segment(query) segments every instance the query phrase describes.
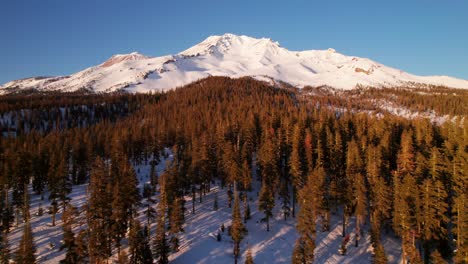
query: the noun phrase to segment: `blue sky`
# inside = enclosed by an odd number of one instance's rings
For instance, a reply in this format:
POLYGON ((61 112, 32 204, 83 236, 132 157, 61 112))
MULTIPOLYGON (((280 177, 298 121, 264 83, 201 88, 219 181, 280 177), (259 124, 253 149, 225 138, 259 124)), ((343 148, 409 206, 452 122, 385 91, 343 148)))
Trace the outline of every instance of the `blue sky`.
POLYGON ((344 54, 370 58, 387 65, 420 75, 447 75, 468 79, 468 0, 408 0, 404 1, 346 0, 315 1, 311 0, 270 1, 256 0, 243 1, 205 0, 74 0, 0 0, 0 83, 19 78, 42 75, 66 75, 102 62, 113 54, 138 51, 146 55, 157 56, 179 52, 203 40, 208 36, 227 32, 258 37, 269 37, 290 50, 325 49, 331 47, 344 54))

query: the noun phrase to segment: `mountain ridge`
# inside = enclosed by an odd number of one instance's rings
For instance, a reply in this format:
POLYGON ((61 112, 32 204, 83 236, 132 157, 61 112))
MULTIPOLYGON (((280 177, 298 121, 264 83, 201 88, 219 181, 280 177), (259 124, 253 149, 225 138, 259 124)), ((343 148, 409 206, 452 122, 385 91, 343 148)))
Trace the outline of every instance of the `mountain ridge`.
POLYGON ((353 89, 358 86, 384 87, 433 85, 454 88, 468 88, 468 81, 447 76, 417 76, 404 71, 383 65, 370 59, 344 55, 332 49, 320 50, 291 51, 283 47, 279 43, 267 38, 254 38, 249 36, 228 33, 218 36, 211 36, 199 43, 177 54, 154 57, 150 57, 136 52, 114 55, 104 62, 67 76, 43 77, 35 77, 12 81, 0 86, 0 94, 24 90, 53 91, 62 91, 66 92, 84 90, 92 92, 103 93, 119 91, 135 92, 147 92, 153 90, 162 90, 173 89, 210 76, 225 76, 235 78, 250 76, 258 79, 272 82, 277 81, 285 82, 297 87, 311 86, 315 87, 326 86, 346 90, 353 89))

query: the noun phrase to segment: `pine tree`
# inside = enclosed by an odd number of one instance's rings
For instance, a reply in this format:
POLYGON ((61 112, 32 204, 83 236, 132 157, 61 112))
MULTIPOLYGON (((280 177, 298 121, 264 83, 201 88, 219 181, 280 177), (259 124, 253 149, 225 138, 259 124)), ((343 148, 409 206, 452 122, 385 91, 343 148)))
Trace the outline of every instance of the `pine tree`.
POLYGON ((286 181, 282 181, 281 183, 280 190, 280 195, 282 203, 282 207, 284 220, 285 220, 289 217, 291 212, 290 205, 290 199, 289 195, 290 195, 289 191, 288 184, 286 181))
POLYGON ((50 165, 48 178, 49 194, 49 199, 51 202, 51 206, 50 211, 52 215, 52 225, 55 226, 55 222, 56 214, 59 209, 59 201, 64 209, 66 203, 69 201, 68 195, 71 191, 71 184, 68 173, 68 165, 65 159, 66 155, 63 153, 57 153, 51 156, 50 165))
POLYGON ((169 216, 169 220, 170 226, 169 232, 171 236, 170 241, 172 251, 175 252, 179 251, 179 244, 178 233, 183 231, 182 224, 183 226, 183 205, 180 201, 184 198, 181 198, 178 197, 173 200, 169 216))
POLYGON ((112 224, 111 227, 112 238, 114 241, 118 251, 120 251, 121 240, 123 239, 128 228, 129 220, 138 201, 140 200, 137 185, 136 174, 124 154, 114 154, 117 155, 112 162, 112 166, 111 170, 113 174, 114 182, 112 196, 112 213, 110 219, 112 224))
POLYGON ((356 142, 353 139, 348 145, 347 156, 347 160, 346 175, 350 182, 351 182, 353 193, 352 205, 355 209, 356 221, 356 246, 358 246, 359 237, 361 224, 363 223, 366 212, 367 201, 366 192, 366 186, 364 177, 363 172, 363 165, 361 157, 359 148, 356 142))
POLYGON ((243 191, 250 191, 251 189, 252 176, 251 169, 249 165, 249 161, 248 160, 244 160, 244 161, 242 164, 242 187, 243 191))
POLYGON ((371 204, 370 209, 371 223, 375 231, 378 231, 379 235, 376 236, 380 239, 380 230, 382 221, 390 217, 391 203, 391 190, 388 186, 387 182, 384 177, 384 166, 383 162, 382 151, 380 147, 369 146, 367 153, 367 165, 366 169, 367 173, 367 177, 370 187, 369 199, 371 204))
POLYGON ((240 243, 244 236, 245 230, 246 230, 244 225, 243 224, 240 209, 240 204, 239 197, 235 186, 234 189, 234 204, 232 214, 231 236, 234 242, 234 247, 233 254, 234 252, 235 263, 237 263, 239 255, 240 255, 240 243))
POLYGON ((153 208, 155 203, 156 203, 156 200, 150 197, 148 197, 145 205, 146 207, 146 211, 145 209, 144 214, 146 217, 146 226, 151 226, 151 224, 156 218, 156 210, 153 208))
POLYGON ((73 230, 72 230, 74 222, 74 218, 76 217, 77 213, 75 208, 69 204, 67 204, 62 215, 62 219, 63 225, 62 227, 63 231, 63 244, 60 248, 60 250, 66 249, 65 259, 60 261, 62 263, 79 263, 78 260, 77 246, 75 240, 75 236, 73 230))
POLYGON ((430 173, 433 189, 431 192, 432 202, 430 202, 434 208, 433 218, 440 220, 435 223, 433 227, 434 238, 440 239, 446 236, 446 231, 443 227, 450 221, 447 216, 448 208, 447 200, 448 196, 446 188, 444 184, 446 177, 446 167, 447 161, 443 157, 438 148, 434 147, 431 152, 430 163, 430 173))
POLYGON ((76 238, 76 242, 77 262, 79 263, 83 263, 87 261, 89 257, 88 246, 88 240, 89 242, 87 231, 85 230, 81 230, 78 234, 76 238))
POLYGON ((47 177, 49 166, 48 167, 49 159, 48 154, 44 148, 40 146, 39 145, 39 150, 37 154, 32 156, 32 170, 33 178, 32 185, 33 189, 36 194, 41 195, 43 192, 47 181, 47 177))
POLYGON ((270 186, 264 178, 260 192, 259 201, 259 210, 263 211, 265 216, 262 220, 266 221, 267 225, 267 231, 270 231, 270 217, 272 217, 272 209, 274 208, 275 202, 274 195, 272 191, 272 186, 270 186))
POLYGON ((19 264, 32 264, 36 263, 35 255, 36 251, 33 239, 33 234, 30 221, 29 206, 29 195, 27 191, 27 186, 25 183, 24 188, 24 217, 25 223, 23 229, 23 233, 21 239, 19 243, 18 249, 15 254, 15 262, 19 264))
POLYGON ((2 230, 0 232, 0 264, 8 264, 10 259, 10 252, 8 238, 8 234, 2 230))
POLYGON ((242 171, 243 169, 243 189, 244 191, 242 196, 243 198, 243 204, 244 214, 243 219, 244 217, 244 223, 248 223, 246 222, 251 218, 250 213, 250 207, 248 199, 248 191, 251 190, 251 182, 252 178, 251 169, 246 159, 243 164, 242 171))
POLYGON ((12 224, 14 220, 14 217, 13 212, 14 212, 12 204, 10 202, 9 195, 9 191, 6 184, 5 184, 0 192, 1 192, 0 197, 0 223, 1 223, 0 227, 0 231, 8 234, 10 230, 12 224))
POLYGON ((135 264, 149 264, 153 263, 153 259, 149 243, 149 238, 146 231, 140 227, 141 225, 138 220, 133 220, 130 226, 129 239, 128 238, 129 243, 130 263, 135 264))
POLYGON ((159 177, 160 195, 160 200, 158 204, 157 211, 157 216, 156 233, 155 237, 153 241, 153 257, 155 261, 159 264, 169 264, 168 258, 170 250, 166 235, 166 218, 167 208, 166 185, 166 179, 167 175, 164 174, 159 177))
POLYGON ((461 145, 454 156, 452 163, 452 176, 454 179, 454 203, 452 211, 454 215, 454 224, 455 226, 453 230, 456 236, 456 244, 455 263, 468 263, 468 192, 466 191, 468 188, 468 166, 468 152, 463 149, 461 145))
POLYGON ((8 191, 0 190, 0 247, 0 264, 9 263, 10 257, 10 253, 8 237, 8 233, 10 226, 10 206, 7 199, 8 191))
POLYGON ((383 246, 379 241, 374 247, 374 252, 373 256, 372 261, 373 264, 384 264, 388 263, 388 260, 383 246))
POLYGON ((254 264, 252 253, 252 252, 250 247, 247 251, 246 257, 245 264, 254 264))
POLYGON ((141 242, 139 239, 139 233, 141 230, 141 224, 136 220, 132 220, 131 225, 130 223, 130 228, 128 236, 129 252, 130 257, 130 261, 131 263, 135 263, 137 259, 141 258, 137 255, 137 253, 139 247, 139 243, 141 242))
POLYGON ((125 250, 121 250, 118 254, 117 264, 130 264, 130 261, 127 254, 125 250))
POLYGON ((156 185, 157 185, 157 181, 158 177, 156 171, 156 163, 158 163, 154 160, 149 163, 151 164, 150 171, 150 176, 149 174, 150 179, 150 183, 153 189, 155 189, 156 185))
POLYGON ((214 197, 213 210, 217 211, 219 209, 218 200, 218 194, 216 193, 215 192, 214 197))
POLYGON ((20 212, 21 210, 26 208, 24 199, 25 197, 25 190, 24 186, 29 183, 31 172, 31 167, 30 156, 28 152, 21 150, 12 157, 13 161, 12 167, 14 168, 13 173, 12 171, 13 176, 12 185, 13 188, 12 197, 13 198, 12 203, 15 207, 16 221, 16 226, 19 226, 20 212))
POLYGON ((29 223, 29 219, 25 224, 23 230, 23 234, 21 239, 19 245, 18 249, 15 254, 15 262, 19 264, 32 264, 36 263, 35 259, 35 255, 34 255, 36 251, 33 240, 33 236, 30 221, 29 223))
POLYGON ((430 263, 433 264, 445 264, 450 263, 444 259, 438 250, 434 250, 430 255, 430 263))
POLYGON ((418 218, 420 205, 419 196, 419 192, 414 190, 414 186, 417 186, 415 176, 414 178, 415 164, 415 156, 414 145, 411 131, 404 131, 401 137, 401 148, 398 154, 397 161, 397 170, 394 174, 393 180, 394 186, 394 201, 393 226, 395 231, 402 239, 402 257, 405 264, 408 258, 412 262, 420 261, 420 257, 415 246, 415 241, 416 231, 418 224, 418 218))
POLYGON ((294 127, 292 138, 292 146, 291 157, 289 160, 290 173, 292 177, 293 187, 293 195, 292 216, 295 217, 295 205, 296 189, 299 188, 299 189, 303 187, 306 181, 307 163, 305 159, 306 155, 305 154, 306 150, 303 143, 304 139, 304 130, 298 123, 294 127))
POLYGON ((395 173, 394 180, 394 201, 393 228, 398 235, 401 236, 402 242, 402 257, 405 264, 408 258, 412 261, 419 261, 419 256, 415 246, 416 218, 415 208, 419 206, 416 203, 414 191, 413 189, 416 184, 413 177, 410 175, 405 175, 402 180, 398 174, 399 173, 395 173))
POLYGON ((296 242, 295 248, 293 254, 293 263, 312 263, 314 259, 314 255, 316 234, 316 225, 315 220, 317 215, 318 201, 318 187, 316 184, 316 178, 321 176, 319 175, 323 173, 318 169, 310 173, 305 186, 300 190, 299 194, 300 208, 296 228, 299 234, 299 238, 296 242))
POLYGON ((89 256, 91 262, 99 262, 104 260, 111 256, 111 217, 112 211, 110 206, 112 199, 112 188, 109 168, 100 157, 98 157, 92 167, 90 178, 90 183, 88 187, 88 196, 87 215, 89 235, 88 241, 89 245, 89 256))

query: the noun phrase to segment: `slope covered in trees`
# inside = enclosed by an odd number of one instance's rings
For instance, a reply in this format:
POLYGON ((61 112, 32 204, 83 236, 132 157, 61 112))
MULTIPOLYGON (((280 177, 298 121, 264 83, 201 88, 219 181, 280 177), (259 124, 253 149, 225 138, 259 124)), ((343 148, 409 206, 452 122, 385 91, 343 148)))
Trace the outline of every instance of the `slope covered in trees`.
MULTIPOLYGON (((468 242, 467 162, 468 157, 467 120, 459 117, 438 126, 424 118, 408 119, 387 114, 375 115, 360 112, 342 97, 317 90, 308 95, 291 89, 277 88, 249 78, 235 79, 212 77, 166 93, 153 95, 135 95, 96 96, 86 103, 84 97, 58 99, 52 96, 45 109, 38 109, 47 100, 42 97, 30 97, 32 103, 24 104, 23 99, 1 99, 6 111, 21 111, 26 108, 51 123, 54 118, 46 117, 48 111, 66 111, 58 118, 69 125, 45 129, 22 129, 0 139, 1 232, 0 259, 31 259, 35 252, 29 229, 29 195, 42 195, 53 225, 63 225, 64 240, 61 249, 67 251, 66 261, 101 263, 118 256, 120 263, 146 263, 150 259, 165 264, 180 248, 179 236, 183 233, 186 218, 197 213, 196 202, 203 203, 217 181, 228 196, 228 204, 216 204, 214 208, 224 206, 231 208, 233 225, 226 228, 233 240, 233 263, 241 253, 238 245, 250 230, 245 229, 251 211, 259 211, 263 216, 265 232, 269 232, 273 208, 280 208, 284 221, 296 217, 298 237, 291 257, 294 263, 310 263, 314 258, 314 250, 320 243, 316 232, 330 232, 333 217, 342 216, 343 245, 340 251, 345 259, 348 246, 361 247, 364 227, 370 226, 375 263, 385 263, 386 255, 382 240, 383 234, 394 233, 400 238, 403 259, 411 262, 450 261, 461 263, 467 262, 468 242), (88 184, 86 200, 79 208, 70 207, 72 189, 88 184), (154 167, 158 166, 163 148, 172 148, 173 160, 167 164, 163 175, 156 175, 154 167), (134 167, 145 163, 153 168, 147 184, 139 182, 134 167), (21 227, 24 233, 20 248, 9 242, 9 234, 21 227), (70 110, 86 104, 86 126, 75 121, 82 116, 70 110), (258 206, 254 206, 247 197, 253 185, 258 186, 258 206), (143 206, 145 222, 134 221, 143 206), (75 213, 85 218, 79 225, 72 220, 75 213), (347 223, 350 218, 356 219, 350 235, 347 223), (192 205, 184 204, 189 195, 192 205)), ((404 91, 393 90, 403 98, 398 102, 416 109, 427 100, 434 100, 430 107, 445 113, 466 117, 466 109, 458 107, 451 110, 446 101, 459 105, 467 96, 412 100, 404 91)), ((31 127, 31 119, 21 118, 25 127, 31 127)), ((368 89, 363 97, 379 92, 368 89)))

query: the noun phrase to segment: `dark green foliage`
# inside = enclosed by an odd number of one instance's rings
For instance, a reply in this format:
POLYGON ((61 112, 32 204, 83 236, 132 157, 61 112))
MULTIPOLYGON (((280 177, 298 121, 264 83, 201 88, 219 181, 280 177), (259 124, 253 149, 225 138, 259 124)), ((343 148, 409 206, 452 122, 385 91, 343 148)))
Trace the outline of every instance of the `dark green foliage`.
POLYGON ((129 238, 129 245, 130 263, 139 264, 149 264, 153 263, 153 259, 149 243, 149 238, 146 231, 141 228, 141 224, 137 220, 133 220, 130 227, 129 238))
POLYGON ((25 222, 21 239, 19 243, 17 251, 15 253, 15 257, 14 259, 16 263, 21 264, 33 264, 37 262, 35 256, 36 250, 34 242, 33 234, 30 221, 29 206, 29 195, 25 184, 23 187, 24 189, 23 193, 24 197, 23 199, 24 205, 24 214, 23 212, 25 222))
POLYGON ((10 250, 9 245, 8 238, 7 234, 2 231, 0 234, 0 263, 3 264, 8 264, 11 256, 10 255, 10 250))
POLYGON ((82 263, 88 260, 89 255, 88 248, 89 239, 86 231, 84 230, 83 230, 79 232, 76 237, 76 251, 78 256, 77 261, 78 259, 78 263, 82 263))
POLYGON ((77 215, 76 209, 69 204, 65 208, 62 217, 63 226, 62 224, 63 234, 63 243, 59 250, 66 250, 65 258, 60 263, 68 263, 72 264, 75 263, 79 263, 79 256, 77 251, 77 247, 73 230, 74 220, 77 215))
POLYGON ((111 221, 112 211, 110 206, 113 192, 112 189, 109 168, 99 156, 93 165, 91 172, 90 184, 88 188, 89 197, 88 198, 88 209, 87 213, 89 236, 89 256, 91 262, 98 262, 107 259, 111 254, 111 221))
POLYGON ((263 211, 263 212, 265 216, 262 220, 266 222, 267 226, 266 230, 269 231, 270 229, 270 217, 272 217, 272 210, 275 204, 275 201, 273 191, 272 192, 273 187, 267 183, 268 182, 264 180, 262 184, 262 187, 260 191, 259 204, 259 210, 263 211))
POLYGON ((153 242, 153 257, 157 264, 168 264, 169 262, 168 258, 170 251, 170 246, 167 238, 166 231, 167 203, 167 188, 167 175, 164 174, 159 177, 160 195, 160 200, 158 204, 157 215, 156 233, 153 242))
POLYGON ((243 239, 246 232, 245 225, 244 227, 243 223, 240 210, 240 203, 238 194, 235 188, 234 195, 234 204, 232 212, 232 222, 230 234, 234 242, 234 247, 233 252, 235 260, 235 263, 237 263, 237 260, 240 254, 240 243, 242 239, 243 239))
POLYGON ((15 257, 14 259, 16 263, 21 264, 32 264, 36 263, 35 254, 36 251, 35 246, 33 240, 33 236, 30 222, 28 221, 24 224, 23 233, 20 242, 18 246, 18 250, 15 253, 15 257))

